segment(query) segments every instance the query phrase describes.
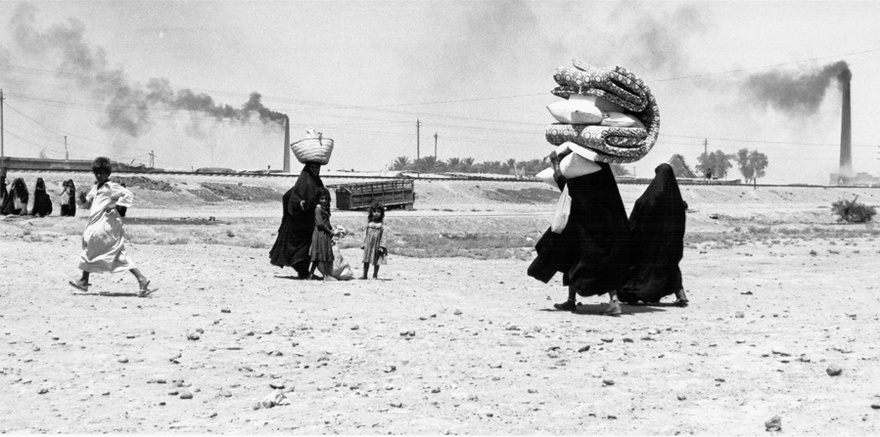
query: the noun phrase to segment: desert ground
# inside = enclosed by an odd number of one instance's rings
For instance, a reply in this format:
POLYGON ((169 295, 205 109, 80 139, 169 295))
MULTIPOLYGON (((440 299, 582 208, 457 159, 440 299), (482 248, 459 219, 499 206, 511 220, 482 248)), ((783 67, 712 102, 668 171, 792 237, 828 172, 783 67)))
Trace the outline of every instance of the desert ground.
MULTIPOLYGON (((581 310, 572 314, 551 309, 567 295, 559 277, 545 285, 525 275, 535 241, 549 224, 557 192, 540 183, 416 181, 417 200, 414 211, 388 211, 390 261, 375 280, 328 282, 295 280, 291 270, 271 266, 267 259, 281 216, 280 196, 295 179, 275 178, 117 175, 137 196, 126 218, 129 254, 160 290, 148 298, 136 298, 137 283, 130 274, 92 275, 90 293, 81 293, 66 284, 75 277, 86 211, 73 218, 50 216, 0 218, 0 433, 165 433, 751 435, 766 433, 765 422, 779 415, 783 433, 793 435, 880 435, 880 229, 871 224, 839 224, 830 210, 831 202, 855 197, 870 205, 880 205, 880 188, 681 186, 689 206, 685 254, 681 266, 691 306, 623 306, 622 317, 600 316, 606 297, 581 298, 581 310)), ((358 273, 365 211, 334 211, 331 221, 351 231, 340 243, 346 259, 358 273)), ((37 176, 43 177, 56 203, 61 181, 72 177, 81 189, 92 184, 89 174, 10 173, 9 177, 23 176, 31 189, 37 176)), ((628 211, 646 186, 621 184, 620 189, 628 211)), ((325 177, 328 186, 353 182, 325 177)))

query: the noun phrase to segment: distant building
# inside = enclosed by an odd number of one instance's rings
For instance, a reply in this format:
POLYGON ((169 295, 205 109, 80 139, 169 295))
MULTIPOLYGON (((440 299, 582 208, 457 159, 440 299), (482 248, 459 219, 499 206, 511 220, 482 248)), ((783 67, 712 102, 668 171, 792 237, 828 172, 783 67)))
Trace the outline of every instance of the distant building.
POLYGON ((853 176, 849 176, 836 173, 831 173, 829 185, 848 186, 880 186, 880 178, 871 175, 865 172, 860 172, 853 176))

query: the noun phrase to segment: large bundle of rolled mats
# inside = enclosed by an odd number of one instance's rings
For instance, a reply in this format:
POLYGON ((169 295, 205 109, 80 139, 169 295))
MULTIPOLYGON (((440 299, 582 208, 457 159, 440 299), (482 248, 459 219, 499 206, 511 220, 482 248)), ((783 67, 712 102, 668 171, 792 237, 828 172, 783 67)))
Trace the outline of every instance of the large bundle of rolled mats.
POLYGON ((552 90, 552 94, 567 99, 550 105, 548 109, 557 121, 546 128, 545 136, 548 142, 556 146, 569 142, 588 148, 597 154, 596 161, 615 163, 628 163, 637 161, 646 155, 655 144, 659 133, 660 122, 659 111, 656 101, 648 86, 631 72, 622 67, 599 68, 574 60, 573 67, 561 66, 555 71, 554 78, 559 86, 552 90))

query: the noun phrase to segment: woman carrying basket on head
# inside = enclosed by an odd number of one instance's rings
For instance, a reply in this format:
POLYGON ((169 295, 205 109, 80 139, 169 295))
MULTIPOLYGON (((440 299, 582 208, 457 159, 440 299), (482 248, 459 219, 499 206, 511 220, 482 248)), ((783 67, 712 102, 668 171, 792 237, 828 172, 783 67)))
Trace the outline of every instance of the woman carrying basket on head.
POLYGON ((320 167, 328 163, 333 144, 332 140, 323 138, 309 129, 309 138, 290 144, 295 156, 304 166, 294 186, 282 196, 283 215, 276 240, 270 252, 270 263, 280 267, 292 267, 301 279, 308 278, 310 261, 309 251, 315 226, 315 211, 318 189, 324 187, 320 174, 320 167))

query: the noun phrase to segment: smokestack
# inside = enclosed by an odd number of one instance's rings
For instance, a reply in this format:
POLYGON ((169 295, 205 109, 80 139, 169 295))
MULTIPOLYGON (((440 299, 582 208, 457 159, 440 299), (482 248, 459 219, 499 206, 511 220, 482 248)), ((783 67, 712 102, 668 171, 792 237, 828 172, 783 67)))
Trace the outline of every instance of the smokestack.
POLYGON ((291 171, 290 164, 290 135, 289 116, 284 115, 284 127, 285 131, 284 140, 283 170, 285 173, 289 173, 291 171))
POLYGON ((838 79, 842 92, 842 110, 841 129, 840 152, 840 165, 839 174, 843 176, 852 176, 853 172, 852 166, 851 145, 851 126, 850 83, 852 74, 847 67, 838 74, 838 79))

